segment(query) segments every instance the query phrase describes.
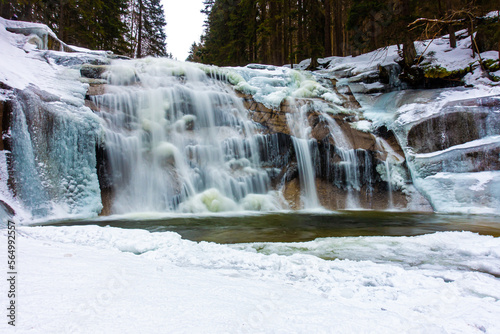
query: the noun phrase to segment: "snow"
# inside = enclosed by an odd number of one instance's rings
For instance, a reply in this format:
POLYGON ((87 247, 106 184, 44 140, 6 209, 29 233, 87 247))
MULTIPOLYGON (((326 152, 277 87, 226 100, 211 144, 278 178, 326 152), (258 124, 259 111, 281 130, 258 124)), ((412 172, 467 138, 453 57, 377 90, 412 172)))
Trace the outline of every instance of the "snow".
MULTIPOLYGON (((79 82, 80 75, 79 70, 56 65, 53 59, 47 56, 60 54, 55 51, 48 51, 40 52, 40 50, 23 48, 26 42, 29 37, 23 35, 11 33, 6 31, 5 27, 41 27, 46 30, 51 31, 44 25, 26 22, 14 21, 6 20, 0 17, 0 60, 0 81, 13 88, 22 90, 29 86, 35 86, 40 88, 47 92, 60 97, 62 101, 79 106, 83 105, 83 97, 85 96, 86 86, 79 82)), ((79 54, 76 53, 73 55, 78 58, 79 54)))
MULTIPOLYGON (((402 105, 397 111, 396 125, 402 126, 428 118, 441 112, 442 108, 447 104, 451 102, 462 100, 486 97, 500 94, 500 86, 478 85, 467 89, 461 88, 451 88, 439 90, 429 91, 423 94, 432 94, 436 95, 429 99, 425 98, 420 100, 410 101, 406 104, 402 105)), ((405 98, 404 91, 401 97, 405 98)), ((404 99, 400 100, 404 103, 404 99)))
MULTIPOLYGON (((84 106, 84 99, 88 86, 80 81, 80 69, 78 65, 87 59, 101 60, 100 56, 83 52, 70 54, 56 51, 39 50, 40 42, 36 46, 26 42, 42 33, 57 38, 47 26, 33 23, 0 19, 0 82, 14 89, 24 90, 15 94, 19 96, 23 94, 39 123, 46 124, 50 113, 52 133, 28 132, 23 107, 13 99, 13 116, 16 120, 10 130, 15 177, 25 178, 25 184, 17 188, 17 197, 23 198, 23 205, 12 194, 6 185, 0 186, 0 198, 13 207, 19 217, 28 222, 32 215, 44 215, 47 211, 54 216, 65 217, 72 214, 89 216, 96 215, 102 207, 99 186, 95 168, 95 143, 99 134, 99 118, 88 108, 84 106), (6 27, 15 28, 34 33, 28 36, 7 32, 6 27), (51 163, 40 162, 42 155, 51 163), (37 163, 34 158, 35 154, 40 158, 37 163), (40 168, 41 173, 33 172, 40 168), (47 144, 51 149, 45 149, 47 144), (64 62, 67 66, 59 65, 64 62), (51 204, 46 203, 50 198, 51 204), (39 145, 34 145, 31 140, 39 145)), ((0 91, 0 99, 6 99, 9 90, 0 91)), ((2 174, 6 174, 6 164, 1 162, 2 174)))
MULTIPOLYGON (((327 238, 304 243, 296 243, 222 245, 205 242, 197 243, 181 239, 179 235, 171 232, 151 233, 146 231, 92 226, 69 227, 18 227, 19 291, 17 333, 82 333, 97 332, 116 333, 133 332, 152 333, 166 330, 170 333, 363 333, 400 333, 443 332, 464 333, 499 332, 500 326, 497 315, 500 311, 500 281, 491 274, 498 275, 500 239, 466 232, 447 232, 415 237, 383 237, 327 238)), ((0 330, 5 333, 8 329, 5 321, 0 323, 0 330)), ((3 239, 7 231, 2 230, 3 239)))
MULTIPOLYGON (((497 85, 499 84, 485 78, 479 66, 479 55, 472 53, 470 37, 465 37, 466 30, 457 31, 457 47, 453 48, 449 47, 449 36, 447 35, 433 39, 414 42, 417 54, 423 56, 421 66, 428 67, 434 67, 438 66, 444 68, 448 71, 462 70, 471 67, 474 69, 473 73, 469 73, 465 81, 469 85, 497 85)), ((324 73, 333 73, 338 76, 351 78, 353 82, 359 77, 371 72, 378 72, 379 66, 384 66, 394 64, 401 59, 396 44, 367 53, 358 56, 336 57, 323 58, 318 60, 327 69, 320 71, 324 73)), ((498 59, 498 51, 487 51, 480 54, 482 60, 491 59, 498 59)), ((366 90, 381 88, 380 83, 375 83, 366 85, 366 90)), ((499 15, 496 11, 487 15, 499 15)))
MULTIPOLYGON (((352 128, 356 129, 360 131, 369 133, 372 127, 372 122, 371 122, 367 120, 360 120, 362 121, 353 122, 350 124, 352 128)), ((384 148, 385 150, 385 147, 384 148)))
POLYGON ((484 16, 482 17, 487 18, 492 18, 499 17, 500 15, 500 11, 492 11, 490 12, 484 16))
POLYGON ((500 214, 500 171, 482 171, 484 172, 466 173, 460 173, 440 172, 422 179, 415 179, 415 185, 427 196, 432 199, 432 205, 437 212, 449 212, 473 214, 500 214))
POLYGON ((500 144, 500 135, 496 136, 490 136, 483 138, 475 140, 462 144, 453 146, 448 148, 444 150, 428 153, 414 154, 415 158, 419 159, 423 159, 435 157, 440 155, 454 151, 462 150, 472 148, 476 148, 493 144, 500 144))
POLYGON ((397 46, 392 46, 383 48, 357 56, 335 57, 337 56, 320 59, 317 61, 322 64, 328 64, 327 70, 331 72, 345 71, 351 75, 348 76, 354 76, 366 72, 377 70, 378 66, 382 66, 394 63, 399 59, 397 46))

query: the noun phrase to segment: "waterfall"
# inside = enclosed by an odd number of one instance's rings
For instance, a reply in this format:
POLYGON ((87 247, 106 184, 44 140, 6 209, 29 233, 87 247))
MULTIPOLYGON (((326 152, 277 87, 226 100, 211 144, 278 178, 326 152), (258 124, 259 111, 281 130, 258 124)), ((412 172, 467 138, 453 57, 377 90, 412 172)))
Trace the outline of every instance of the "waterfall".
POLYGON ((386 177, 388 186, 388 194, 389 202, 388 207, 389 209, 393 209, 394 208, 393 197, 393 193, 391 177, 391 167, 389 162, 387 158, 384 162, 385 169, 386 173, 386 177))
POLYGON ((348 193, 345 207, 348 209, 359 209, 361 206, 359 200, 359 192, 361 188, 361 179, 359 169, 359 162, 357 156, 356 151, 335 120, 328 117, 326 118, 330 130, 330 134, 334 141, 335 145, 335 152, 342 158, 340 163, 344 171, 345 177, 345 183, 348 193))
POLYGON ((388 198, 389 202, 388 205, 388 209, 394 209, 393 192, 393 174, 392 172, 393 166, 401 164, 405 161, 405 158, 395 151, 387 141, 382 138, 378 137, 376 139, 376 145, 379 152, 383 152, 386 154, 384 162, 385 176, 385 180, 388 186, 388 198))
MULTIPOLYGON (((301 196, 301 201, 304 209, 312 209, 320 207, 320 205, 316 189, 315 171, 313 166, 312 157, 310 146, 314 139, 311 139, 310 135, 311 129, 307 119, 308 105, 297 108, 296 106, 293 111, 287 114, 287 120, 292 136, 293 144, 296 152, 299 175, 299 179, 302 191, 301 196)), ((296 105, 294 104, 292 98, 292 105, 296 105)))
POLYGON ((177 210, 185 212, 232 211, 244 208, 254 210, 278 208, 276 197, 270 191, 270 180, 267 170, 261 167, 259 155, 259 136, 254 123, 249 120, 241 100, 217 73, 207 73, 194 65, 181 63, 166 59, 149 59, 132 62, 135 67, 123 66, 119 63, 112 67, 108 78, 110 84, 106 94, 94 97, 94 103, 99 106, 106 134, 106 149, 110 164, 115 190, 112 213, 122 213, 144 211, 172 211, 177 210))

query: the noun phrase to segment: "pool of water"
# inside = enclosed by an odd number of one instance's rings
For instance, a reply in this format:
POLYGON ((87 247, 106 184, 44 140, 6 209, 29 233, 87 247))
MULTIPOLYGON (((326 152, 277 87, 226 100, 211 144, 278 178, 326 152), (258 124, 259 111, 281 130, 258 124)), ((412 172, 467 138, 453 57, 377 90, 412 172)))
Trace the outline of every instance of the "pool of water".
POLYGON ((412 236, 425 234, 441 231, 470 231, 485 235, 500 236, 500 216, 464 215, 451 215, 423 213, 361 211, 343 211, 341 212, 285 212, 261 214, 233 215, 209 215, 205 216, 181 215, 171 216, 165 215, 137 214, 126 216, 111 216, 92 219, 53 221, 37 224, 53 226, 89 225, 110 226, 131 229, 143 229, 153 232, 173 231, 179 233, 183 238, 195 241, 208 241, 220 243, 279 242, 297 242, 308 241, 323 237, 372 236, 412 236))

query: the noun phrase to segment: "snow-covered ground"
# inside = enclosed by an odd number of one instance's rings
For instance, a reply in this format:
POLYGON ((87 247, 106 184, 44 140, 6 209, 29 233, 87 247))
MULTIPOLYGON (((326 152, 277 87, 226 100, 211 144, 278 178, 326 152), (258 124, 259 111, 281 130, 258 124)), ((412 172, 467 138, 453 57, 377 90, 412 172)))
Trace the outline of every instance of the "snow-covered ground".
MULTIPOLYGON (((185 240, 173 232, 152 233, 142 230, 128 230, 106 227, 85 226, 81 227, 18 227, 18 316, 16 329, 18 333, 315 333, 496 333, 500 330, 500 268, 500 239, 466 232, 446 232, 414 237, 367 237, 329 238, 303 243, 222 245, 204 242, 197 243, 185 240), (339 259, 324 260, 319 257, 339 259)), ((10 329, 5 319, 0 324, 0 333, 10 329)), ((0 263, 6 263, 5 252, 1 252, 0 263)), ((2 230, 2 240, 6 240, 6 231, 2 230)), ((2 301, 6 293, 3 284, 2 301)))

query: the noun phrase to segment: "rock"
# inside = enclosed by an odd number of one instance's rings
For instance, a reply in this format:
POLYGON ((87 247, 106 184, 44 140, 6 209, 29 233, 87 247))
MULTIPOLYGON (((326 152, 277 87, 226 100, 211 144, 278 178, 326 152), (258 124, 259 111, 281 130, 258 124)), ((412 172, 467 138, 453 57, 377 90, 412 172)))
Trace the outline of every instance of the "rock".
POLYGON ((107 71, 109 66, 105 65, 101 65, 83 64, 80 69, 80 73, 82 77, 94 79, 103 79, 103 73, 107 71))
POLYGON ((311 136, 317 140, 318 141, 323 141, 331 133, 327 120, 324 119, 323 116, 315 116, 317 117, 312 116, 314 117, 309 117, 309 124, 310 122, 312 128, 311 132, 311 136), (317 119, 312 119, 315 118, 317 119))
MULTIPOLYGON (((362 187, 360 191, 353 190, 350 192, 336 186, 328 181, 316 179, 316 187, 321 206, 329 210, 358 209, 354 207, 349 208, 349 204, 358 203, 360 207, 373 210, 385 210, 391 208, 398 208, 403 209, 407 207, 408 201, 406 195, 399 191, 392 191, 392 202, 387 188, 378 186, 374 188, 362 187)), ((283 196, 293 210, 302 209, 300 182, 298 177, 286 182, 283 188, 283 196)))
POLYGON ((354 96, 350 87, 346 85, 342 87, 343 92, 340 92, 342 95, 344 101, 342 105, 345 109, 352 110, 361 108, 361 106, 354 96))
POLYGON ((426 177, 440 172, 463 173, 468 173, 488 171, 495 171, 500 170, 500 144, 496 143, 492 143, 476 147, 460 149, 454 150, 426 158, 418 157, 413 160, 413 165, 418 168, 420 177, 426 177))
POLYGON ((402 69, 400 65, 396 63, 392 63, 385 65, 379 65, 379 74, 380 82, 392 88, 407 88, 401 81, 399 77, 402 71, 402 69))
POLYGON ((89 108, 94 112, 98 112, 100 111, 98 106, 93 102, 90 100, 86 99, 85 102, 85 106, 89 108))
POLYGON ((295 178, 290 181, 286 182, 283 188, 283 195, 289 206, 292 210, 297 210, 302 208, 300 192, 300 182, 298 178, 295 178))
POLYGON ((88 89, 87 91, 87 95, 90 96, 102 95, 105 94, 106 86, 107 85, 101 84, 90 84, 88 89))
MULTIPOLYGON (((402 157, 406 157, 405 156, 404 152, 399 143, 393 131, 389 130, 384 126, 374 129, 374 135, 376 139, 376 142, 381 140, 382 138, 389 146, 392 150, 391 154, 396 154, 402 157)), ((385 161, 388 155, 388 149, 377 145, 376 150, 379 151, 377 158, 380 160, 385 161)))
POLYGON ((251 116, 254 121, 264 126, 268 129, 269 133, 279 133, 290 134, 290 130, 287 123, 286 114, 279 111, 275 111, 266 107, 259 103, 255 103, 256 105, 255 111, 251 112, 251 116))
MULTIPOLYGON (((408 134, 408 145, 417 153, 426 153, 443 150, 453 146, 476 140, 484 136, 491 124, 487 121, 492 120, 488 112, 473 111, 458 111, 456 112, 444 112, 420 122, 412 127, 408 134)), ((496 123, 500 124, 500 119, 497 118, 496 123)))
POLYGON ((12 218, 14 215, 15 217, 15 211, 12 207, 2 200, 0 200, 0 210, 4 212, 7 216, 7 217, 12 218))
POLYGON ((114 191, 110 188, 103 188, 105 189, 101 189, 101 202, 103 207, 99 215, 102 216, 108 216, 112 214, 112 206, 114 195, 114 191))

